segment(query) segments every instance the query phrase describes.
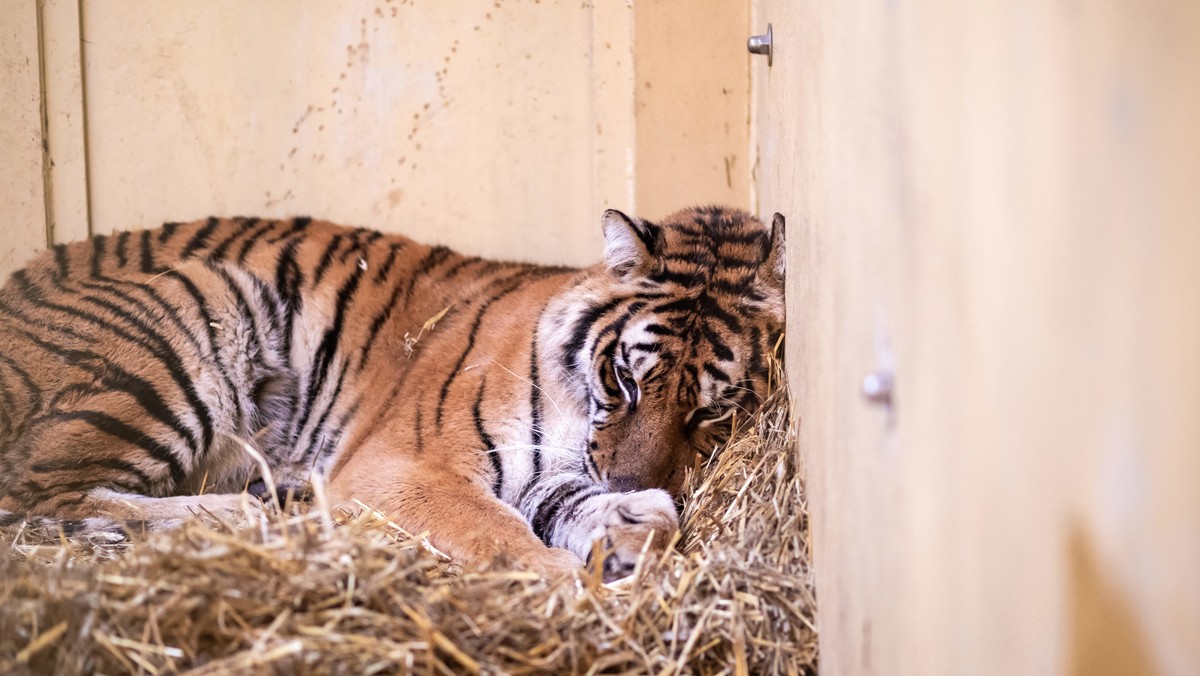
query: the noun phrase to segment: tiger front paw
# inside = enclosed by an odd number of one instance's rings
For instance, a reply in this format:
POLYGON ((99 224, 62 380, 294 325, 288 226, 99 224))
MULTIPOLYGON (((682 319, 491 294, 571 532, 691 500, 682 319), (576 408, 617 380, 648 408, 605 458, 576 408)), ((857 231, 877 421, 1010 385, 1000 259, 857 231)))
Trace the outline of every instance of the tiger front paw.
POLYGON ((591 558, 591 541, 600 540, 605 558, 601 567, 603 581, 610 582, 627 577, 635 571, 638 560, 644 549, 652 556, 665 550, 678 526, 678 518, 673 499, 663 490, 651 489, 629 493, 600 495, 603 504, 598 506, 597 515, 600 528, 592 528, 593 536, 589 542, 588 558, 591 558))

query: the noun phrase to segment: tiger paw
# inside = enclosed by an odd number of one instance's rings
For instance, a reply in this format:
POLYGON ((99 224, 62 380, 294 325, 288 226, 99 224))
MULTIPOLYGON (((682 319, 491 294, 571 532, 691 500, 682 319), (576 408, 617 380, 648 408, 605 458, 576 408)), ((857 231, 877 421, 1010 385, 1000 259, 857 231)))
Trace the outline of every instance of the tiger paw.
POLYGON ((583 560, 568 550, 556 547, 546 547, 535 554, 523 557, 523 562, 527 568, 539 573, 548 578, 561 578, 571 575, 583 567, 583 560))
POLYGON ((603 514, 603 531, 592 540, 599 540, 605 557, 601 566, 603 582, 610 582, 627 577, 635 571, 638 560, 644 550, 651 555, 663 552, 667 548, 671 537, 678 527, 678 518, 673 499, 664 491, 654 489, 621 494, 610 494, 600 497, 605 499, 603 514))

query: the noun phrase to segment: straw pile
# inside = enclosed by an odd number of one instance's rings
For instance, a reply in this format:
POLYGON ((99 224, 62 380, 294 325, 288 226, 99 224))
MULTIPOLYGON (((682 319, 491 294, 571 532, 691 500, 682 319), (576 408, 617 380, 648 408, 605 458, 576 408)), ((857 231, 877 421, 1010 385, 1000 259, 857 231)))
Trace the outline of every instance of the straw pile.
POLYGON ((808 561, 806 506, 782 395, 777 395, 695 479, 675 551, 641 564, 634 577, 612 585, 601 585, 597 571, 583 571, 577 579, 548 582, 532 574, 498 566, 489 572, 465 574, 426 545, 369 509, 334 524, 327 512, 296 513, 237 527, 200 518, 177 530, 119 543, 67 541, 55 534, 14 527, 0 532, 8 544, 0 561, 0 673, 396 673, 677 673, 796 674, 816 672, 815 603, 808 561))

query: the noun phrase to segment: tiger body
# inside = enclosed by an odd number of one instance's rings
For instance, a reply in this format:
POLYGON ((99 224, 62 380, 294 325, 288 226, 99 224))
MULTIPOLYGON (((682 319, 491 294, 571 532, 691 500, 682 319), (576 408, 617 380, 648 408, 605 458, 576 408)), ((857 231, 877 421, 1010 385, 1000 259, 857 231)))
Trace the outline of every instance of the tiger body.
POLYGON ((607 262, 584 270, 489 261, 392 235, 309 220, 212 219, 58 245, 12 276, 0 295, 0 511, 75 520, 170 521, 203 509, 221 514, 245 503, 238 494, 267 468, 279 485, 299 485, 319 474, 333 502, 371 504, 467 563, 485 563, 498 553, 542 569, 572 568, 600 537, 613 547, 612 571, 623 574, 646 538, 673 530, 677 522, 673 498, 697 449, 720 441, 697 433, 696 413, 714 420, 721 401, 747 406, 762 388, 764 357, 780 327, 783 302, 775 270, 779 259, 766 228, 741 212, 715 209, 680 211, 676 230, 610 212, 606 217, 607 262), (695 240, 686 254, 668 251, 681 232, 695 240))

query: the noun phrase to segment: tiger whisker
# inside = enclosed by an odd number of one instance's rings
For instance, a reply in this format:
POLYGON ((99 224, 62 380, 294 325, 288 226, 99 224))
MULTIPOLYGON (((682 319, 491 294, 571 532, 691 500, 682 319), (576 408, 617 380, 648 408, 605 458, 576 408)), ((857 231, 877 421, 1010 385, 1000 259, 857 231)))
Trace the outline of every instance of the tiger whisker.
POLYGON ((538 390, 554 407, 560 416, 566 417, 563 411, 556 400, 547 393, 544 388, 531 382, 530 380, 516 373, 500 362, 493 361, 492 363, 503 369, 511 375, 521 381, 538 390))

